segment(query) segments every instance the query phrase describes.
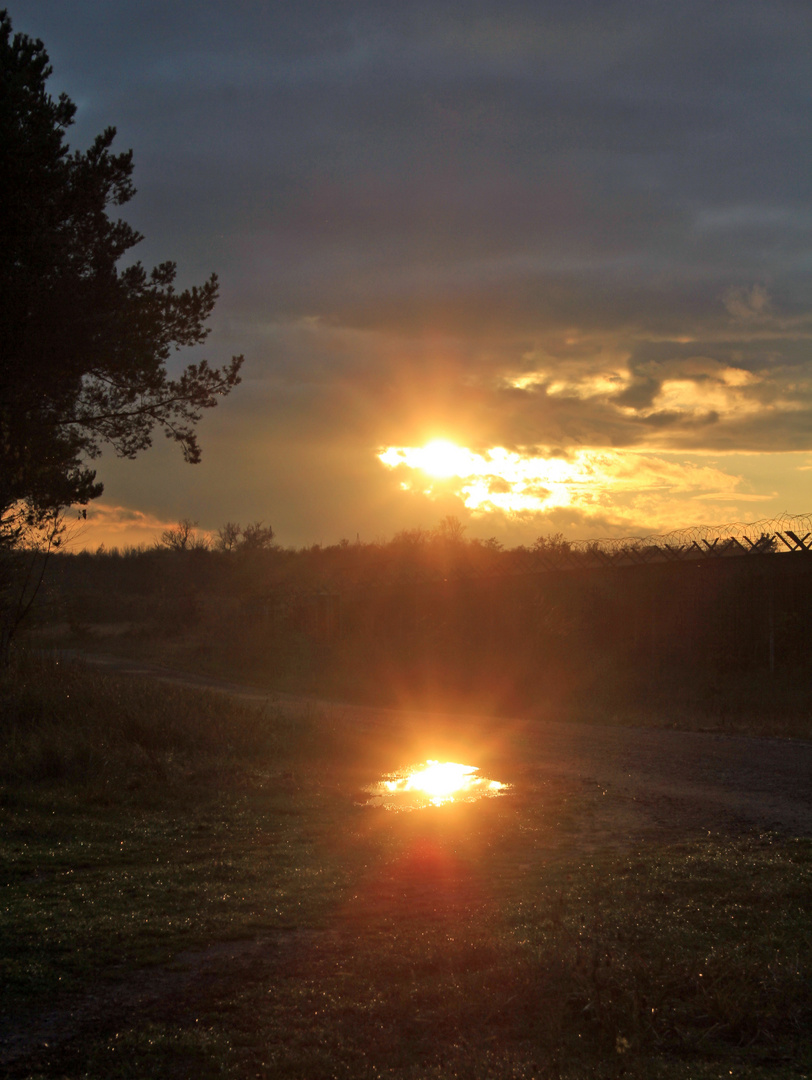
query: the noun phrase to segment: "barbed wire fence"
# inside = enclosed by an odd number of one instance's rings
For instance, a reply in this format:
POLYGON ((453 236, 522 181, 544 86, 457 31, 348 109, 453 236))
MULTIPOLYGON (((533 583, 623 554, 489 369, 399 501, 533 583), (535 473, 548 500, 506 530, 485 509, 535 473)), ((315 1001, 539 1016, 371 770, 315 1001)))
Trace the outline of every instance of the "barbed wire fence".
POLYGON ((651 534, 640 537, 631 537, 579 542, 579 545, 599 544, 608 547, 612 546, 651 545, 686 546, 699 542, 710 543, 727 540, 757 539, 766 536, 777 536, 804 533, 808 536, 812 533, 812 514, 800 515, 783 514, 771 519, 762 519, 752 522, 736 522, 719 525, 699 525, 658 534, 651 534))
POLYGON ((546 568, 552 569, 567 565, 573 566, 639 564, 655 562, 787 552, 812 554, 812 514, 798 515, 783 514, 775 518, 746 522, 734 522, 721 525, 699 525, 663 533, 635 537, 609 538, 569 541, 563 538, 541 538, 534 547, 534 554, 546 568))

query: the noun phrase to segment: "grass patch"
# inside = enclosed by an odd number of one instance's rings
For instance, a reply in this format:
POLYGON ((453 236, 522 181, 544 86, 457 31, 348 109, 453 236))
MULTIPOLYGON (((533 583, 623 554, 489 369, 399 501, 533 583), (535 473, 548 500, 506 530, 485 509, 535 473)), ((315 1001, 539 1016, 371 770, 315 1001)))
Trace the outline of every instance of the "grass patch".
POLYGON ((22 654, 0 683, 0 783, 64 783, 85 794, 99 794, 105 786, 120 798, 122 783, 127 790, 154 783, 175 785, 210 770, 246 772, 252 762, 271 769, 290 761, 306 760, 315 765, 341 755, 339 741, 344 735, 309 709, 287 714, 269 704, 263 708, 226 699, 221 695, 142 680, 112 676, 77 663, 37 654, 22 654))
MULTIPOLYGON (((167 689, 37 660, 10 674, 3 687, 0 859, 5 868, 0 943, 5 1069, 11 1077, 164 1077, 419 1078, 640 1077, 800 1077, 812 1070, 812 947, 807 907, 812 883, 812 844, 769 834, 699 839, 596 857, 571 843, 600 800, 599 793, 542 780, 529 767, 536 749, 489 728, 464 733, 493 774, 516 785, 508 797, 399 815, 357 804, 358 787, 413 753, 409 729, 372 729, 361 739, 350 718, 339 722, 311 710, 295 718, 210 695, 167 689)), ((434 734, 452 749, 463 736, 452 729, 434 734)))

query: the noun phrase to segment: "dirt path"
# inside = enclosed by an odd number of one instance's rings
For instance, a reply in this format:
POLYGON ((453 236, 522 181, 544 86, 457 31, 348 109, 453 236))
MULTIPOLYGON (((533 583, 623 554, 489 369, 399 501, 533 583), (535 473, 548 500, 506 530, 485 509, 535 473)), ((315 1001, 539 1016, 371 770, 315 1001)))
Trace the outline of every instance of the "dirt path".
MULTIPOLYGON (((566 779, 606 790, 607 819, 621 818, 631 832, 715 831, 755 827, 803 836, 812 836, 812 741, 669 730, 540 721, 527 724, 527 737, 534 739, 533 770, 551 779, 566 779), (537 768, 538 744, 544 746, 544 764, 537 768)), ((224 693, 247 701, 272 702, 293 711, 315 705, 372 727, 404 713, 368 706, 347 705, 267 691, 202 675, 184 673, 141 662, 104 655, 84 655, 82 659, 108 670, 224 693)), ((621 820, 607 820, 600 831, 618 836, 621 820)))

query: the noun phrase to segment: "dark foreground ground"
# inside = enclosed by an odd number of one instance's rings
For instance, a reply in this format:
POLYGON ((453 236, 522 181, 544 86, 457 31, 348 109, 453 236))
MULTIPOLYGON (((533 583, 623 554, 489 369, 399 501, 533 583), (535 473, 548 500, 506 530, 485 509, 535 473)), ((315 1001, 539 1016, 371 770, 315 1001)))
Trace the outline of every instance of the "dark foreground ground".
POLYGON ((32 670, 5 694, 0 798, 2 867, 0 1065, 12 1078, 196 1077, 435 1078, 800 1077, 812 1075, 812 743, 719 734, 403 712, 313 702, 110 658, 85 666, 64 657, 55 669, 32 670), (363 805, 363 786, 412 760, 445 756, 475 764, 510 787, 499 798, 399 814, 363 805))

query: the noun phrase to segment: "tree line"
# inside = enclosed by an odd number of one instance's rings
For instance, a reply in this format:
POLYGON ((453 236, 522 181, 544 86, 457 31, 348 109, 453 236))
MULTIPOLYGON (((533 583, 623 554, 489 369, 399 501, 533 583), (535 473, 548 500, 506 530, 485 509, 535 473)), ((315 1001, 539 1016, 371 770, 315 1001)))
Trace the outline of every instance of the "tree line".
POLYGON ((767 552, 739 557, 605 566, 564 563, 550 570, 550 550, 565 550, 568 541, 559 536, 542 536, 532 545, 507 548, 495 540, 467 539, 459 522, 447 519, 434 528, 405 531, 385 540, 287 548, 276 544, 223 546, 220 532, 209 545, 160 543, 149 548, 56 554, 50 576, 48 622, 70 624, 74 637, 88 648, 101 648, 94 626, 119 626, 124 649, 159 649, 162 657, 276 686, 379 701, 448 702, 475 707, 486 701, 506 712, 542 704, 608 712, 638 708, 647 700, 666 710, 690 698, 691 708, 801 708, 812 667, 812 559, 806 554, 767 552))

